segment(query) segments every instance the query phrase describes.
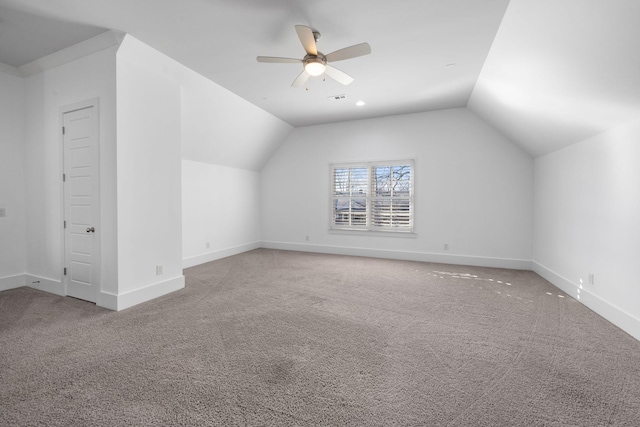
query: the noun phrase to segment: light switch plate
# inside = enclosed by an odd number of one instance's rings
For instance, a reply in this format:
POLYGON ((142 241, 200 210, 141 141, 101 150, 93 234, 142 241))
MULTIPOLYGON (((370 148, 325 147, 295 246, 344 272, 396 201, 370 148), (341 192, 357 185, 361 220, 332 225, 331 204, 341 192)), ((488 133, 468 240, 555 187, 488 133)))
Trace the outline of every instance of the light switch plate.
POLYGON ((4 208, 0 208, 0 217, 6 217, 6 209, 4 208))

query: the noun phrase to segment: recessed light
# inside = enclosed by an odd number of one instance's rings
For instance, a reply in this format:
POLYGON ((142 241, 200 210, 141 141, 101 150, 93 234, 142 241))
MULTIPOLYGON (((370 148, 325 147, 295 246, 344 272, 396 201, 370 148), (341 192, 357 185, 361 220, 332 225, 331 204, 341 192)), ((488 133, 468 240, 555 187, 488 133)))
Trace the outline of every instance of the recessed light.
POLYGON ((364 106, 365 104, 365 102, 361 100, 355 103, 357 104, 355 105, 360 106, 364 106))

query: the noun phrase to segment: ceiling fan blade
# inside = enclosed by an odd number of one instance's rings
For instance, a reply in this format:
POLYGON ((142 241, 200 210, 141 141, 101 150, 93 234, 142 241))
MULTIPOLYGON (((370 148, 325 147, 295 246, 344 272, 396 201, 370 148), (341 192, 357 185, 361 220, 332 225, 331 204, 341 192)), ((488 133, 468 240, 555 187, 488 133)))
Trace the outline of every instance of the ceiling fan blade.
POLYGON ((355 80, 351 76, 327 64, 326 68, 325 73, 335 80, 344 85, 349 85, 355 80))
POLYGON ((298 75, 298 76, 291 85, 293 87, 299 87, 303 85, 310 78, 310 74, 305 70, 303 70, 301 74, 298 75))
POLYGON ((333 62, 353 58, 360 56, 366 55, 371 53, 371 49, 369 43, 362 43, 355 45, 338 50, 333 52, 326 55, 326 60, 329 62, 333 62))
POLYGON ((313 30, 309 27, 301 25, 296 25, 295 28, 299 38, 307 54, 317 56, 317 49, 314 35, 313 30))
POLYGON ((303 61, 300 59, 288 58, 278 57, 258 56, 257 59, 258 62, 271 63, 299 63, 303 61))

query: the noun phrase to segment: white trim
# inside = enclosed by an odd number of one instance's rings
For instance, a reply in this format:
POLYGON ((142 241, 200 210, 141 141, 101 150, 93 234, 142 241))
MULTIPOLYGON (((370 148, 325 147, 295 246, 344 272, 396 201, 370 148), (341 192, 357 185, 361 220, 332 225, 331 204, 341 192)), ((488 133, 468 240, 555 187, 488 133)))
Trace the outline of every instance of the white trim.
POLYGON ((181 289, 185 288, 185 279, 184 274, 176 277, 141 288, 117 295, 111 293, 100 291, 97 297, 97 305, 111 310, 120 311, 151 300, 181 289))
POLYGON ((25 286, 35 289, 55 294, 61 296, 65 296, 65 292, 63 283, 59 280, 52 279, 34 275, 25 274, 25 286))
POLYGON ((598 296, 592 292, 585 286, 582 287, 548 268, 533 260, 532 263, 532 270, 555 286, 574 298, 595 312, 635 338, 640 340, 640 319, 637 318, 598 296))
POLYGON ((108 292, 102 291, 98 291, 96 298, 96 305, 102 307, 112 310, 116 311, 118 304, 118 296, 114 294, 108 292))
POLYGON ((183 268, 187 268, 213 261, 223 258, 235 255, 257 249, 261 247, 261 242, 253 242, 245 244, 210 252, 183 259, 183 268))
POLYGON ((359 236, 393 237, 408 238, 417 238, 418 234, 414 231, 380 230, 351 229, 334 228, 336 229, 328 229, 327 232, 331 234, 341 234, 359 236))
POLYGON ((25 277, 24 273, 19 275, 10 276, 4 277, 0 277, 0 291, 3 291, 20 287, 25 286, 25 277))
POLYGON ((23 77, 28 77, 39 73, 45 70, 53 68, 89 55, 102 50, 121 44, 125 34, 117 31, 110 30, 86 40, 23 65, 17 68, 23 77))
POLYGON ((6 74, 12 75, 12 76, 21 78, 22 76, 18 68, 12 66, 4 63, 0 62, 0 72, 2 72, 6 74))
POLYGON ((265 248, 296 251, 322 253, 339 255, 356 256, 391 259, 461 265, 526 270, 531 270, 531 261, 522 259, 497 258, 460 255, 447 255, 435 253, 385 250, 366 248, 346 247, 323 245, 303 244, 268 241, 263 241, 261 247, 265 248))

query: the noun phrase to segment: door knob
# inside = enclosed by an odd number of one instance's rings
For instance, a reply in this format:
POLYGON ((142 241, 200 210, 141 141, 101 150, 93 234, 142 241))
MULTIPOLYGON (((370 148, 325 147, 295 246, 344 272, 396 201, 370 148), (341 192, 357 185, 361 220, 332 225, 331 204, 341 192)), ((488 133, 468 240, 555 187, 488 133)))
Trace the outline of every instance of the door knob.
POLYGON ((86 232, 89 233, 93 233, 95 232, 95 228, 94 227, 90 227, 86 229, 86 232))

